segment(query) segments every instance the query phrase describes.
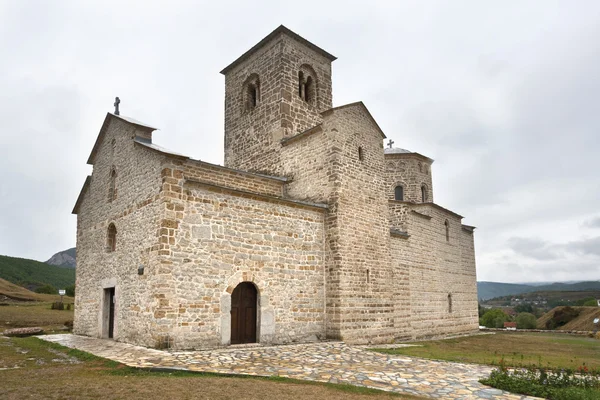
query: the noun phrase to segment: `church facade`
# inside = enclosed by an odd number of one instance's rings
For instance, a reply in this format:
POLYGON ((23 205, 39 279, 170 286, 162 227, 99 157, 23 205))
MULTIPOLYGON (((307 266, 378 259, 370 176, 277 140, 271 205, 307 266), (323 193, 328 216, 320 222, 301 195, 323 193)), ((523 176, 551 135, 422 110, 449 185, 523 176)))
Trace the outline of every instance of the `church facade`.
POLYGON ((225 166, 211 164, 169 151, 154 143, 153 127, 114 112, 107 114, 88 161, 93 167, 73 210, 77 217, 77 266, 74 333, 107 338, 150 347, 205 348, 240 343, 292 343, 330 338, 355 343, 381 343, 473 332, 478 329, 478 315, 473 227, 461 224, 462 216, 435 204, 430 157, 384 144, 385 135, 362 102, 333 107, 331 69, 335 57, 281 25, 222 71, 225 77, 225 166))

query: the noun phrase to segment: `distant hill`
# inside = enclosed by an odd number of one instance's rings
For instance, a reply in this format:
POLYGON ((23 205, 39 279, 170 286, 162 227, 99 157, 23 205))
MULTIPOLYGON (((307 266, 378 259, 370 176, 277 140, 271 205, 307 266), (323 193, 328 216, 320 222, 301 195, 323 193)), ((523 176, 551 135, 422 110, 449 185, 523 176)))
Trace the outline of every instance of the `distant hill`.
MULTIPOLYGON (((593 331, 595 328, 593 321, 596 318, 600 318, 600 307, 571 307, 578 311, 579 315, 575 318, 559 328, 561 330, 572 330, 593 331)), ((538 329, 545 329, 547 323, 554 315, 557 311, 565 309, 565 307, 561 306, 552 309, 537 320, 538 329)))
POLYGON ((514 284, 494 282, 477 282, 478 294, 478 298, 481 300, 487 300, 497 297, 513 295, 532 292, 545 291, 572 291, 595 290, 600 290, 600 281, 591 281, 572 283, 556 283, 540 285, 528 284, 514 284))
POLYGON ((48 260, 45 262, 48 264, 60 267, 69 268, 76 268, 76 248, 71 248, 64 251, 59 252, 55 254, 48 260))
POLYGON ((0 303, 8 300, 23 301, 42 301, 46 302, 59 301, 60 297, 58 294, 54 295, 45 294, 41 294, 33 292, 23 287, 14 284, 3 279, 0 279, 0 303))
POLYGON ((75 284, 75 269, 59 267, 29 259, 17 258, 6 256, 0 256, 0 278, 4 279, 17 285, 25 287, 31 290, 44 285, 49 284, 59 289, 75 284))

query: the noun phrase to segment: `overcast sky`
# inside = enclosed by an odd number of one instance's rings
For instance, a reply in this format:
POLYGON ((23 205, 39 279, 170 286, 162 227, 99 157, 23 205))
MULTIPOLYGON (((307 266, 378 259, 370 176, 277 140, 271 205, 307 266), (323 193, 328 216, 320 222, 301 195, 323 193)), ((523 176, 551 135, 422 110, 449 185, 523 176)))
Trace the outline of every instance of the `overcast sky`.
POLYGON ((91 166, 85 164, 107 111, 111 111, 115 95, 121 97, 121 113, 161 128, 154 136, 155 143, 206 161, 223 164, 223 125, 224 79, 219 71, 282 23, 339 58, 333 65, 334 107, 362 99, 387 135, 398 146, 433 157, 434 201, 465 216, 464 223, 476 226, 477 279, 508 282, 600 279, 600 1, 515 1, 493 2, 469 1, 319 1, 169 2, 0 0, 0 207, 0 254, 46 261, 55 252, 75 246, 76 217, 70 213, 91 166))

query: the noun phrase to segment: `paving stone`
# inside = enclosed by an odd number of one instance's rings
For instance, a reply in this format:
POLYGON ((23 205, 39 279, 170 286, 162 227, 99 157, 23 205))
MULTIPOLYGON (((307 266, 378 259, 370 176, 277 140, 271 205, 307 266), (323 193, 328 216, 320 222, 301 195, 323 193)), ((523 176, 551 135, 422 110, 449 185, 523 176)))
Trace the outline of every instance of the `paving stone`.
POLYGON ((434 361, 409 356, 399 361, 391 356, 348 345, 342 342, 325 342, 295 345, 240 347, 234 346, 224 349, 173 352, 151 349, 107 340, 67 334, 39 336, 41 339, 84 351, 134 367, 165 368, 227 374, 292 377, 296 379, 334 383, 344 383, 389 391, 451 400, 467 399, 530 400, 536 398, 516 395, 479 384, 478 379, 488 376, 493 368, 482 365, 434 361))

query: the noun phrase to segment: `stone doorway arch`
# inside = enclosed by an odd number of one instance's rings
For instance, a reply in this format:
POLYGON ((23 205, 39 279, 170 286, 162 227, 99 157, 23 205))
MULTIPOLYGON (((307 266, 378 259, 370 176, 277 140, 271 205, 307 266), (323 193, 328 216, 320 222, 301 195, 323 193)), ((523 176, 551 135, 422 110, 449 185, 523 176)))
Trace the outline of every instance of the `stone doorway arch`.
POLYGON ((236 286, 231 295, 231 344, 253 343, 257 343, 257 325, 258 293, 256 288, 251 282, 242 282, 236 286))
POLYGON ((231 316, 232 296, 233 292, 241 283, 245 283, 253 285, 257 293, 257 300, 256 305, 257 309, 256 324, 256 342, 261 343, 272 343, 275 337, 275 311, 270 301, 270 295, 269 285, 252 273, 247 272, 237 271, 227 281, 221 296, 221 304, 220 326, 218 333, 222 345, 227 345, 231 344, 231 316))

